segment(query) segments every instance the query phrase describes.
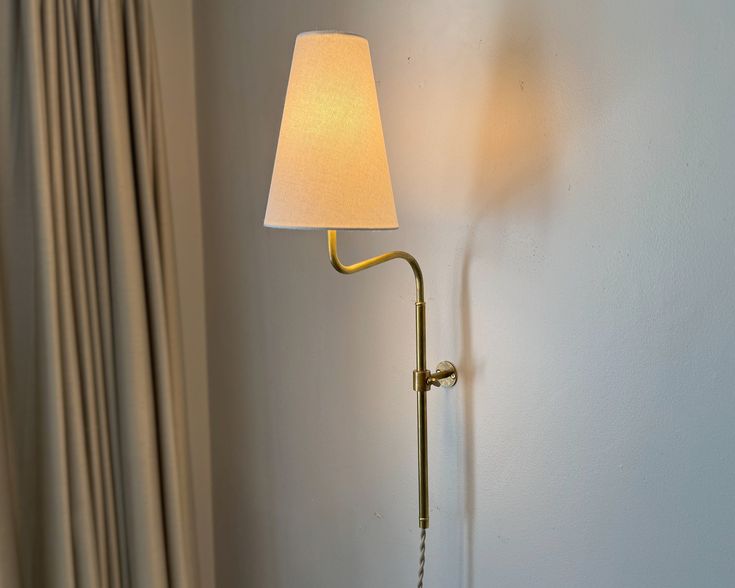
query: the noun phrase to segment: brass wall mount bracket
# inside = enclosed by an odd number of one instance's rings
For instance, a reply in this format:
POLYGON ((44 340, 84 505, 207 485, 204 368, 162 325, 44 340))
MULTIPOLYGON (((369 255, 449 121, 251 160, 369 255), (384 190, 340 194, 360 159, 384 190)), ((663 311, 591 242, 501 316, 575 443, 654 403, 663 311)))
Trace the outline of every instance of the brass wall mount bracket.
POLYGON ((417 392, 424 392, 430 390, 432 386, 447 388, 453 387, 457 381, 457 371, 455 366, 449 361, 442 361, 437 366, 436 370, 432 372, 428 370, 414 370, 413 375, 413 389, 417 392))
POLYGON ((431 374, 429 381, 430 385, 445 388, 452 388, 457 382, 458 377, 456 368, 453 363, 447 361, 443 361, 438 364, 435 372, 431 374))

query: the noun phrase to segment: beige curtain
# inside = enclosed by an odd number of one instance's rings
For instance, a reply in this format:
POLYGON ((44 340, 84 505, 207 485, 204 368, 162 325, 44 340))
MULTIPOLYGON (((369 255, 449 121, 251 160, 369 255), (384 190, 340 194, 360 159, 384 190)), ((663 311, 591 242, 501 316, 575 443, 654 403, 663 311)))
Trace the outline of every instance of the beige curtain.
POLYGON ((194 553, 176 282, 169 194, 151 16, 146 0, 0 0, 0 363, 0 586, 5 587, 185 587, 198 585, 194 553))

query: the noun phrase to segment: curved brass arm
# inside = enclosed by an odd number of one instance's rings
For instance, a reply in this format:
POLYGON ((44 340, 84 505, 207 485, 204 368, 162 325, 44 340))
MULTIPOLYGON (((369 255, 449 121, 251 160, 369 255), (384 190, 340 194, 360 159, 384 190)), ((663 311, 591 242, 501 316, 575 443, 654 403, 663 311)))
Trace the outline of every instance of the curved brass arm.
POLYGON ((423 529, 428 528, 429 524, 428 469, 427 428, 427 403, 426 392, 436 383, 431 381, 431 372, 426 369, 426 327, 423 274, 416 259, 408 253, 401 251, 395 251, 376 256, 350 265, 345 265, 339 260, 337 252, 337 236, 335 230, 328 230, 328 246, 330 262, 337 271, 344 274, 352 274, 394 259, 402 259, 408 262, 414 273, 416 284, 416 301, 415 306, 416 328, 416 368, 413 373, 413 387, 417 394, 418 460, 419 508, 419 527, 423 529))
POLYGON ((429 524, 427 423, 427 402, 426 393, 433 386, 451 387, 456 383, 457 377, 456 368, 449 362, 441 362, 436 372, 432 373, 426 369, 426 315, 424 295, 424 279, 419 264, 413 256, 403 251, 395 251, 376 256, 350 265, 344 265, 339 259, 337 252, 337 239, 336 230, 328 230, 328 248, 330 262, 337 271, 344 274, 352 274, 394 259, 404 259, 411 267, 415 276, 416 288, 415 317, 416 321, 416 368, 413 373, 413 387, 417 394, 418 460, 419 508, 419 527, 423 529, 428 528, 429 524))
POLYGON ((422 271, 416 259, 411 255, 403 251, 394 251, 383 254, 348 265, 345 265, 339 260, 337 252, 337 234, 336 230, 328 230, 328 238, 329 258, 332 265, 338 272, 345 274, 352 274, 378 265, 394 259, 404 259, 411 267, 415 276, 416 288, 416 303, 424 303, 424 283, 422 271))

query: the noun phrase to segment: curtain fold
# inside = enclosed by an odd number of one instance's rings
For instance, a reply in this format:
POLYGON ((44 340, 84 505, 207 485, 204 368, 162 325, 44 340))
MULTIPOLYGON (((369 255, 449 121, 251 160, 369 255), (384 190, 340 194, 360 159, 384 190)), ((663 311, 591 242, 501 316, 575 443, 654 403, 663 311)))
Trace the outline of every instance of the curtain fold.
POLYGON ((2 252, 0 274, 3 311, 0 374, 0 469, 0 565, 15 566, 18 585, 58 587, 198 586, 191 506, 175 262, 165 146, 151 13, 145 0, 0 0, 5 20, 2 43, 11 53, 2 61, 9 87, 1 93, 3 148, 0 152, 2 252))

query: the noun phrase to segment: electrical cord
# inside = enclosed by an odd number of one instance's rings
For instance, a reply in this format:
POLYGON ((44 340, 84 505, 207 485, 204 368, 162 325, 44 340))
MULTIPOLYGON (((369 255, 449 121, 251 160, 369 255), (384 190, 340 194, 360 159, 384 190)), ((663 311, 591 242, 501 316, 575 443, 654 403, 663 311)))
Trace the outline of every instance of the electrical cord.
POLYGON ((417 588, 423 588, 423 584, 425 561, 425 555, 426 533, 426 529, 421 529, 420 550, 419 564, 418 577, 418 581, 417 588))

